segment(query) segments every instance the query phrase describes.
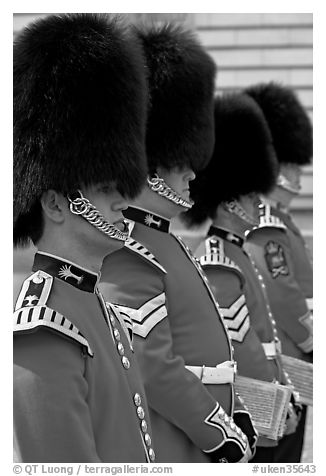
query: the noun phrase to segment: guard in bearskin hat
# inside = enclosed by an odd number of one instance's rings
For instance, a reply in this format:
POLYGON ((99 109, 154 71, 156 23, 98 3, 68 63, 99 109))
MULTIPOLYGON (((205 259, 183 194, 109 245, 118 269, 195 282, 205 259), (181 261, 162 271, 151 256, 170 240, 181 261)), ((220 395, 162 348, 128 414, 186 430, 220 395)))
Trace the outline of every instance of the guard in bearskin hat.
POLYGON ((101 289, 104 295, 121 305, 123 310, 133 315, 134 344, 140 363, 149 405, 158 462, 246 462, 252 457, 257 437, 249 415, 235 396, 233 387, 235 368, 231 343, 216 302, 200 267, 183 242, 169 231, 171 219, 191 207, 193 203, 189 196, 189 182, 194 179, 196 171, 203 167, 209 159, 214 146, 213 99, 216 66, 199 43, 193 33, 175 25, 137 29, 142 41, 147 64, 149 89, 148 122, 146 139, 149 173, 147 183, 139 196, 124 213, 134 229, 125 247, 105 259, 102 270, 101 289))
MULTIPOLYGON (((312 126, 305 110, 296 95, 290 88, 272 82, 249 87, 247 92, 261 108, 269 125, 279 165, 279 171, 276 185, 270 192, 262 197, 261 213, 259 226, 248 235, 247 246, 265 280, 271 305, 277 324, 284 354, 303 360, 311 362, 313 345, 312 312, 313 282, 312 264, 307 247, 300 231, 291 218, 289 211, 290 202, 300 191, 301 167, 310 163, 312 156, 312 126)), ((304 408, 297 432, 287 438, 287 444, 280 447, 280 460, 287 462, 299 462, 302 453, 306 407, 304 408)))
POLYGON ((118 20, 102 14, 68 14, 49 16, 27 27, 16 40, 14 47, 14 241, 17 246, 32 240, 37 249, 32 274, 24 281, 16 299, 14 314, 14 429, 16 458, 23 462, 149 462, 156 459, 151 441, 149 416, 143 385, 133 350, 127 314, 121 315, 118 308, 105 302, 98 289, 99 272, 104 256, 123 246, 128 235, 122 211, 127 205, 126 198, 136 196, 146 178, 145 141, 146 104, 147 98, 142 49, 137 37, 118 20))
MULTIPOLYGON (((245 237, 246 231, 259 223, 258 194, 269 192, 276 183, 277 164, 270 131, 262 112, 253 99, 244 94, 233 94, 215 98, 215 148, 208 166, 200 172, 191 187, 191 195, 195 202, 194 206, 182 217, 191 227, 203 225, 209 220, 211 224, 206 238, 196 253, 199 257, 220 307, 231 336, 238 365, 238 372, 241 376, 253 378, 261 381, 290 383, 282 367, 276 324, 270 309, 261 276, 244 250, 245 237)), ((275 462, 277 439, 259 437, 256 454, 252 461, 275 462)), ((292 402, 288 408, 287 432, 293 432, 298 423, 292 402)))

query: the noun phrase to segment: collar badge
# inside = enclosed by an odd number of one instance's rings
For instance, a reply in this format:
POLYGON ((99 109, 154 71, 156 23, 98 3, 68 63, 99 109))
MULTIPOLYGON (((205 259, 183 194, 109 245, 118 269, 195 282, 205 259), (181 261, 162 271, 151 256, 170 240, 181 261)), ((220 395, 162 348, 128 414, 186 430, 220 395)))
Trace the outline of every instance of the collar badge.
POLYGON ((76 280, 78 285, 80 285, 82 282, 84 278, 83 276, 79 276, 75 274, 71 271, 71 265, 68 267, 67 265, 63 265, 60 269, 58 273, 58 275, 59 277, 64 279, 65 280, 70 277, 76 280))
POLYGON ((148 214, 145 217, 144 222, 146 225, 150 227, 152 225, 158 226, 156 227, 160 229, 162 222, 161 220, 155 220, 153 216, 154 215, 148 214))

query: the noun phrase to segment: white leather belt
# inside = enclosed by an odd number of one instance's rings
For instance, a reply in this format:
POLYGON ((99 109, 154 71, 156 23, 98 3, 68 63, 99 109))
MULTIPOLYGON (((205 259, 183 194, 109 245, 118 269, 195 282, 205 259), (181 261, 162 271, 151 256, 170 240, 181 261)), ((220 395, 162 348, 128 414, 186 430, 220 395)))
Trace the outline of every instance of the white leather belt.
POLYGON ((279 341, 274 341, 272 342, 266 343, 262 343, 262 345, 264 349, 265 354, 268 360, 269 359, 275 359, 278 354, 281 353, 281 342, 279 341))
POLYGON ((214 367, 198 366, 184 366, 195 375, 205 384, 219 384, 234 383, 234 381, 237 369, 237 365, 235 361, 226 361, 214 367))

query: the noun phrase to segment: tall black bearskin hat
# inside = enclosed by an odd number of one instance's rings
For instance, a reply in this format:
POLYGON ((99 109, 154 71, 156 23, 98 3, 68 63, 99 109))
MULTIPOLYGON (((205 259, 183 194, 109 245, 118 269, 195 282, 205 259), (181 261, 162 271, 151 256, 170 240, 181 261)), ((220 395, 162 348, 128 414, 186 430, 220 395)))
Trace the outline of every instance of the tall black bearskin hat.
POLYGON ((275 184, 277 173, 277 162, 272 144, 271 134, 262 112, 253 99, 244 94, 233 94, 215 98, 215 145, 212 157, 207 167, 197 174, 197 178, 190 184, 191 195, 195 203, 189 211, 183 215, 183 219, 190 225, 199 225, 208 218, 214 218, 217 207, 220 203, 238 199, 242 196, 253 192, 260 193, 267 193, 275 184))
POLYGON ((149 92, 148 119, 146 141, 149 168, 151 174, 156 171, 157 166, 161 166, 169 170, 177 166, 183 166, 188 165, 196 171, 205 166, 211 155, 214 143, 213 109, 216 65, 198 41, 194 33, 176 25, 166 24, 164 26, 138 27, 137 32, 142 41, 147 65, 149 92))
POLYGON ((275 149, 279 163, 289 163, 301 165, 305 165, 309 164, 312 158, 313 148, 313 142, 312 125, 305 109, 292 89, 272 82, 249 87, 244 91, 249 95, 258 103, 264 114, 272 134, 275 149))
POLYGON ((29 236, 28 226, 30 213, 34 212, 43 191, 53 189, 66 194, 82 186, 103 182, 114 182, 122 195, 132 198, 137 195, 146 179, 147 167, 145 147, 147 88, 141 42, 119 19, 103 14, 66 14, 46 17, 27 27, 17 39, 14 47, 14 244, 25 244, 29 236))

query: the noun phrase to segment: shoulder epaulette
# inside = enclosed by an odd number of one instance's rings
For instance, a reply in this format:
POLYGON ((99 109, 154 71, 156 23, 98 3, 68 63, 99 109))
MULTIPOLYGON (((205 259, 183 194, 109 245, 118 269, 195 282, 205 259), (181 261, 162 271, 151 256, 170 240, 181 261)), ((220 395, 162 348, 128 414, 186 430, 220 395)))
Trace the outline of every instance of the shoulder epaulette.
POLYGON ((239 273, 242 277, 242 271, 229 257, 225 255, 224 246, 223 240, 220 237, 214 236, 205 239, 205 255, 200 257, 200 263, 203 267, 206 266, 221 266, 232 269, 239 273))
POLYGON ((140 255, 141 257, 149 262, 164 273, 166 274, 166 270, 164 268, 158 261, 155 257, 147 248, 137 241, 132 238, 129 238, 125 243, 125 247, 131 251, 140 255))
POLYGON ((16 302, 14 313, 13 331, 16 335, 31 332, 40 327, 45 327, 60 333, 76 341, 87 349, 88 354, 93 357, 93 353, 87 341, 78 328, 60 313, 52 309, 46 305, 52 287, 53 277, 43 271, 38 271, 24 281, 22 288, 16 302))
POLYGON ((286 226, 282 220, 278 217, 273 214, 272 211, 270 204, 266 204, 262 206, 258 229, 259 228, 270 227, 279 228, 285 230, 286 230, 286 226))
POLYGON ((39 270, 30 276, 24 281, 17 299, 15 306, 15 311, 19 309, 27 306, 29 307, 37 305, 40 306, 46 304, 52 287, 53 281, 53 277, 49 274, 41 270, 39 270))

